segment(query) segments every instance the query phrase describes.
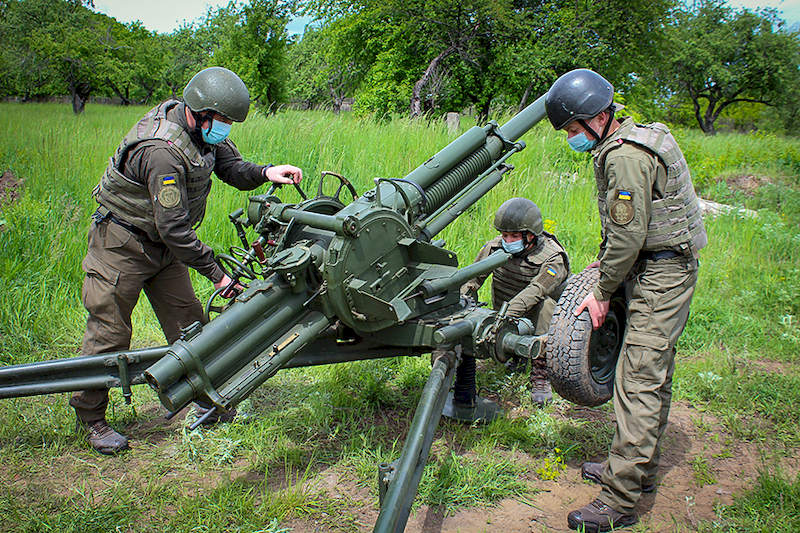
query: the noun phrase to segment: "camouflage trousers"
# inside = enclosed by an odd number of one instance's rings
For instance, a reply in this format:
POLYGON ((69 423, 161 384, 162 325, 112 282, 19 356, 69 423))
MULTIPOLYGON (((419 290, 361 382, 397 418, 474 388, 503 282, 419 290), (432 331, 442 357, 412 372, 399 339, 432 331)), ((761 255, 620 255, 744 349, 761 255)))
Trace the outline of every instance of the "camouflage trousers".
MULTIPOLYGON (((142 291, 144 291, 159 321, 168 343, 176 342, 182 328, 202 319, 203 309, 193 290, 186 266, 174 258, 165 245, 138 238, 126 229, 107 220, 92 224, 89 230, 88 252, 82 264, 85 275, 82 291, 82 301, 89 314, 82 346, 82 355, 89 355, 126 350, 130 347, 132 332, 131 315, 142 291)), ((108 388, 76 392, 70 401, 80 420, 88 423, 104 418, 108 402, 108 388)))
POLYGON ((616 430, 602 478, 603 488, 599 499, 617 511, 631 514, 640 497, 643 484, 655 483, 660 453, 660 442, 667 424, 671 401, 672 378, 675 366, 675 346, 688 320, 690 305, 697 279, 698 262, 682 256, 668 259, 640 261, 634 268, 633 276, 625 285, 628 308, 627 322, 623 346, 617 363, 613 395, 613 403, 616 420, 616 430))

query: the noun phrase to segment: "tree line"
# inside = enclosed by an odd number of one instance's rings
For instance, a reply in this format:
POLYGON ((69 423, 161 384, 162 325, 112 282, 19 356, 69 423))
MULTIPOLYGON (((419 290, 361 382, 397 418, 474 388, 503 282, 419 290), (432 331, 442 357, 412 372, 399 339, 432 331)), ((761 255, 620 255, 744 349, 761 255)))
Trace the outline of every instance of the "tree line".
POLYGON ((328 107, 338 112, 346 98, 354 99, 354 111, 381 117, 401 114, 420 117, 470 108, 484 121, 492 108, 521 108, 545 91, 560 74, 577 67, 591 67, 613 82, 619 94, 648 117, 695 123, 706 133, 713 134, 721 116, 747 123, 761 122, 790 130, 800 110, 800 32, 788 29, 775 10, 733 9, 721 0, 518 0, 251 0, 208 11, 202 19, 165 35, 149 31, 138 23, 124 24, 93 10, 92 0, 0 0, 0 97, 34 100, 69 94, 75 112, 79 114, 90 96, 115 96, 122 104, 151 103, 179 95, 190 76, 205 66, 223 65, 238 73, 247 84, 256 107, 269 113, 288 101, 303 107, 328 107), (286 24, 301 14, 314 20, 301 36, 289 36, 286 24))

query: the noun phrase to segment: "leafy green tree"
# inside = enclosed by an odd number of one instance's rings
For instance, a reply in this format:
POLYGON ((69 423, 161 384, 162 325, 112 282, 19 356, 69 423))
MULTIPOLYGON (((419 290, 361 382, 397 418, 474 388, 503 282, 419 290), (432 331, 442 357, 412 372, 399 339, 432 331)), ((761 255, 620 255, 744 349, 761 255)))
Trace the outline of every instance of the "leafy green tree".
POLYGON ((573 68, 587 66, 600 71, 621 86, 630 85, 646 71, 660 42, 660 33, 675 0, 634 0, 624 3, 612 0, 500 0, 493 2, 466 0, 309 0, 303 4, 327 24, 340 20, 362 21, 367 28, 361 31, 356 42, 347 48, 360 57, 355 63, 362 66, 363 76, 356 90, 358 108, 381 114, 407 110, 414 116, 476 106, 480 118, 485 118, 490 104, 516 102, 523 107, 532 94, 542 94, 558 75, 573 68))
POLYGON ((320 29, 309 29, 303 34, 302 39, 289 41, 287 57, 289 81, 287 94, 290 100, 301 104, 306 110, 315 106, 324 104, 327 99, 327 93, 325 85, 319 78, 319 73, 325 70, 327 66, 324 57, 324 48, 328 42, 320 29))
POLYGON ((307 108, 318 105, 328 106, 335 112, 340 112, 344 98, 353 96, 355 90, 362 79, 366 69, 360 61, 359 55, 352 52, 358 45, 360 33, 358 17, 341 18, 322 28, 312 28, 306 31, 301 40, 291 43, 288 51, 287 60, 289 76, 289 96, 292 101, 300 102, 307 108))
POLYGON ((58 2, 48 2, 63 15, 58 20, 33 30, 30 36, 30 47, 35 53, 46 58, 52 68, 66 86, 71 96, 73 111, 77 114, 81 113, 89 96, 98 89, 107 75, 106 50, 108 46, 113 46, 106 25, 102 19, 106 17, 92 13, 80 6, 74 6, 58 2))
POLYGON ((105 73, 104 85, 118 97, 123 105, 141 102, 148 102, 153 95, 161 86, 161 73, 167 66, 165 54, 159 52, 157 36, 145 28, 139 22, 123 25, 115 22, 108 29, 109 39, 114 45, 109 47, 105 73))
POLYGON ((166 65, 160 72, 160 83, 169 91, 169 95, 174 99, 180 97, 182 90, 194 74, 201 70, 208 60, 208 56, 196 34, 194 26, 188 25, 179 28, 170 34, 155 36, 156 44, 155 50, 160 51, 166 65))
POLYGON ((106 81, 125 71, 124 40, 128 37, 126 28, 111 18, 91 11, 85 6, 92 6, 91 2, 76 0, 9 0, 2 5, 4 16, 0 25, 4 46, 0 64, 9 81, 5 90, 27 98, 69 93, 76 113, 83 111, 86 100, 91 94, 104 91, 106 81))
POLYGON ((673 25, 668 28, 668 45, 659 63, 658 78, 662 84, 691 102, 694 115, 701 129, 708 135, 716 134, 715 123, 725 109, 740 102, 747 102, 775 106, 785 102, 785 94, 798 84, 798 53, 800 42, 798 34, 783 31, 784 24, 771 9, 756 13, 745 9, 733 10, 720 0, 702 0, 689 9, 679 12, 673 25))
POLYGON ((58 77, 46 55, 30 46, 31 37, 38 28, 49 26, 57 21, 66 4, 50 0, 32 0, 26 1, 12 0, 0 3, 0 41, 3 45, 0 49, 0 73, 3 95, 20 97, 25 101, 40 97, 45 97, 53 94, 59 81, 58 77))
POLYGON ((675 2, 671 0, 634 0, 623 2, 605 0, 565 2, 561 0, 536 0, 516 3, 517 11, 507 27, 508 34, 500 44, 496 62, 493 66, 491 74, 497 82, 497 92, 508 96, 510 100, 518 99, 518 108, 522 109, 532 98, 545 93, 558 76, 574 68, 587 67, 600 72, 619 89, 628 90, 644 78, 650 77, 652 58, 660 53, 663 37, 662 27, 667 22, 675 2))
POLYGON ((269 109, 284 99, 286 74, 285 69, 285 60, 288 38, 286 29, 291 13, 291 5, 281 0, 252 0, 247 4, 240 6, 233 1, 208 17, 205 27, 200 34, 213 63, 229 68, 237 73, 247 85, 253 99, 262 107, 269 109))

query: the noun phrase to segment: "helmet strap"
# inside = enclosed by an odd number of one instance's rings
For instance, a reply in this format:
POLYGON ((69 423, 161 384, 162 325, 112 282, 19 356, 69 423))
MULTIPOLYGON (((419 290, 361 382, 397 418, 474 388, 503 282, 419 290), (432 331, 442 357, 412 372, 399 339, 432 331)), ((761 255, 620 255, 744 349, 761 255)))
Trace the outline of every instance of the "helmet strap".
POLYGON ((599 141, 601 138, 595 131, 594 129, 590 127, 586 121, 584 119, 580 118, 578 121, 584 129, 590 133, 593 137, 599 141))
POLYGON ((605 125, 601 135, 598 135, 596 131, 588 125, 588 123, 583 119, 578 119, 578 121, 584 129, 588 131, 593 137, 599 141, 603 140, 607 135, 609 131, 611 124, 614 119, 614 110, 613 105, 603 111, 608 113, 608 119, 605 125))
POLYGON ((613 104, 606 110, 608 114, 608 119, 603 131, 602 136, 603 140, 607 135, 611 125, 614 119, 614 113, 615 113, 614 109, 613 104))
POLYGON ((196 123, 196 129, 199 131, 203 130, 202 125, 207 119, 209 121, 209 125, 208 132, 213 124, 213 114, 205 112, 198 112, 191 110, 190 111, 196 123))

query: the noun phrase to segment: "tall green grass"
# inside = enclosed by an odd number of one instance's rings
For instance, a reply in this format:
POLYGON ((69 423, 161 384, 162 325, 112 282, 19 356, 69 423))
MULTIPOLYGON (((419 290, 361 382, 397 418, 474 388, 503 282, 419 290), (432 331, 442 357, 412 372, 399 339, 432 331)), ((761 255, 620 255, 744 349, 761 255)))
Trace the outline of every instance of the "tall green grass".
MULTIPOLYGON (((8 486, 0 495, 0 514, 19 530, 77 529, 79 524, 105 524, 149 530, 226 529, 230 524, 220 510, 229 506, 237 523, 268 531, 287 518, 341 516, 356 530, 357 518, 344 512, 351 502, 325 497, 295 482, 331 468, 357 486, 374 489, 375 463, 395 459, 430 366, 424 359, 365 362, 282 372, 253 395, 248 408, 259 415, 250 424, 235 424, 202 434, 164 428, 153 392, 137 388, 132 409, 113 396, 110 418, 118 428, 139 432, 133 459, 96 458, 98 469, 84 474, 114 480, 114 461, 135 461, 139 479, 110 484, 96 499, 71 491, 40 497, 8 486), (232 480, 193 491, 161 481, 169 471, 190 479, 197 471, 232 480), (277 476, 291 479, 282 490, 260 481, 277 476), (252 483, 235 479, 243 469, 258 474, 252 483), (147 501, 142 511, 132 503, 136 497, 147 501), (139 429, 139 423, 154 423, 152 430, 139 429)), ((681 129, 675 133, 685 151, 701 194, 759 209, 756 219, 732 214, 706 219, 710 245, 702 252, 700 277, 689 324, 679 344, 674 396, 715 413, 736 437, 775 445, 781 455, 800 447, 798 364, 800 349, 800 201, 800 140, 768 136, 719 135, 713 139, 681 129), (767 176, 770 183, 751 196, 729 189, 725 178, 743 174, 767 176)), ((21 199, 0 209, 0 365, 77 355, 85 321, 80 295, 87 228, 95 205, 90 195, 117 143, 146 109, 91 105, 77 118, 67 106, 51 104, 0 104, 0 168, 24 180, 21 199)), ((397 119, 389 123, 322 112, 286 112, 270 117, 255 115, 234 127, 232 137, 247 159, 263 163, 291 163, 305 170, 304 190, 314 193, 319 172, 329 169, 346 175, 361 193, 372 187, 374 177, 402 177, 456 137, 441 124, 397 119)), ((541 206, 548 227, 567 248, 575 272, 594 259, 600 239, 591 160, 568 149, 562 135, 541 123, 523 137, 528 147, 509 161, 517 167, 504 181, 440 235, 463 264, 470 263, 483 243, 496 235, 491 223, 495 209, 510 196, 526 196, 541 206)), ((612 431, 609 423, 565 420, 549 409, 528 419, 504 419, 480 429, 444 422, 441 433, 456 454, 434 452, 421 486, 420 501, 433 505, 477 505, 493 501, 479 490, 487 481, 478 474, 489 471, 498 481, 494 495, 520 494, 519 470, 506 459, 516 450, 545 457, 558 447, 573 462, 604 454, 612 431)), ((0 401, 0 460, 19 476, 64 454, 83 452, 72 434, 72 414, 63 396, 0 401)), ((248 194, 216 183, 199 237, 219 251, 238 242, 226 214, 245 206, 248 194)), ((489 363, 479 375, 480 385, 507 401, 526 403, 525 377, 510 377, 489 363)), ((157 321, 144 298, 134 314, 135 346, 164 343, 157 321)), ((202 301, 211 291, 211 283, 193 273, 193 282, 202 301)), ((280 192, 289 201, 298 197, 290 188, 280 192)))
MULTIPOLYGON (((95 204, 89 196, 116 144, 145 109, 89 106, 83 115, 75 117, 67 107, 51 104, 1 105, 0 165, 25 180, 22 200, 3 208, 2 255, 3 286, 0 295, 0 332, 3 336, 0 361, 15 362, 74 353, 81 333, 83 312, 79 300, 82 275, 79 264, 85 251, 85 233, 95 204)), ((695 350, 724 341, 732 346, 767 357, 790 361, 797 350, 799 228, 794 223, 800 206, 777 204, 763 208, 757 221, 730 215, 707 220, 711 245, 703 251, 701 276, 686 345, 695 350)), ((344 114, 336 116, 322 112, 288 112, 267 118, 255 114, 244 124, 234 126, 233 137, 246 157, 257 162, 291 163, 305 169, 305 189, 313 193, 320 170, 334 170, 348 176, 360 192, 372 187, 372 178, 403 176, 455 137, 442 124, 397 119, 389 124, 344 114)), ((569 151, 560 134, 541 123, 523 137, 529 147, 511 160, 517 169, 441 235, 463 264, 472 260, 481 245, 495 234, 491 222, 494 210, 510 196, 526 196, 540 204, 548 225, 569 251, 574 270, 579 270, 595 256, 600 235, 590 162, 586 156, 569 151)), ((718 136, 710 139, 686 130, 677 133, 696 176, 710 175, 697 181, 707 182, 737 171, 771 175, 787 195, 800 190, 800 141, 767 136, 718 136)), ((226 214, 246 204, 247 193, 216 183, 199 236, 218 250, 236 242, 226 214)), ((160 333, 145 305, 136 316, 136 339, 145 343, 160 342, 160 333)), ((207 294, 211 285, 195 276, 198 292, 207 294)), ((285 191, 286 199, 297 198, 293 191, 285 191)))

